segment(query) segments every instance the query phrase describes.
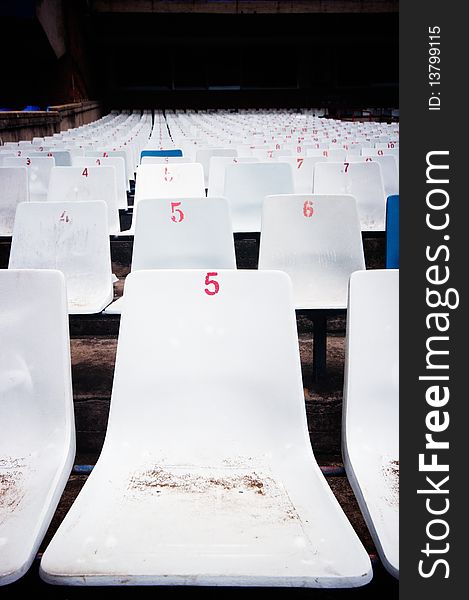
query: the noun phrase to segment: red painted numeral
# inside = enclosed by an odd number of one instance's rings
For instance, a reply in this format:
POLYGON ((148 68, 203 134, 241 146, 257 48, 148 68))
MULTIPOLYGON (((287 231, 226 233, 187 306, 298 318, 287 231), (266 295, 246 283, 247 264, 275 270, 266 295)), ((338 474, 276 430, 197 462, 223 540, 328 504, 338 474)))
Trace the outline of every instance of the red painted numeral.
POLYGON ((59 219, 59 221, 69 223, 70 221, 70 220, 66 212, 64 210, 59 219))
POLYGON ((344 173, 348 173, 348 169, 350 164, 349 162, 344 162, 344 173))
POLYGON ((367 157, 365 160, 365 162, 372 162, 372 158, 371 157, 367 157))
POLYGON ((277 143, 275 147, 276 150, 280 150, 280 144, 277 143))
POLYGON ((85 167, 82 173, 82 176, 88 177, 88 169, 86 168, 85 167))
POLYGON ((50 152, 48 152, 47 155, 49 157, 53 157, 53 154, 50 152))
POLYGON ((178 208, 175 208, 181 205, 181 202, 171 202, 171 211, 172 213, 171 220, 176 223, 180 223, 184 218, 185 216, 182 210, 178 208), (175 213, 179 214, 178 218, 176 218, 175 213))
POLYGON ((103 152, 103 157, 108 157, 108 153, 107 152, 103 152))
POLYGON ((26 159, 26 164, 28 167, 31 163, 31 160, 28 156, 26 159))
POLYGON ((22 153, 21 154, 21 150, 18 150, 17 152, 17 156, 20 157, 22 153))
POLYGON ((166 182, 170 182, 174 179, 173 178, 168 168, 169 167, 165 167, 164 175, 164 179, 166 182))
POLYGON ((101 162, 99 158, 96 159, 96 163, 99 167, 101 164, 101 162))
POLYGON ((42 147, 43 146, 39 147, 39 151, 41 152, 45 149, 42 147))
POLYGON ((302 149, 301 146, 297 146, 297 154, 301 154, 302 153, 302 149))
POLYGON ((297 168, 299 169, 301 168, 304 161, 304 159, 302 158, 297 158, 297 168))
POLYGON ((207 287, 205 288, 205 292, 206 294, 211 296, 217 294, 219 291, 219 284, 216 280, 212 279, 209 278, 213 277, 217 277, 219 273, 215 272, 210 272, 206 274, 205 283, 205 285, 208 286, 213 285, 215 289, 211 290, 207 287))
POLYGON ((389 143, 388 144, 388 148, 392 149, 392 148, 396 147, 393 145, 395 144, 391 142, 389 143))
POLYGON ((312 217, 314 212, 313 207, 313 205, 312 201, 308 200, 304 202, 303 209, 303 215, 307 218, 308 218, 312 217))
POLYGON ((384 154, 383 150, 379 149, 381 150, 378 150, 377 154, 380 156, 383 156, 384 154))
POLYGON ((268 157, 270 159, 274 158, 273 157, 273 152, 274 151, 271 150, 267 151, 268 157))
POLYGON ((329 155, 328 151, 326 150, 323 151, 323 156, 328 157, 329 155))

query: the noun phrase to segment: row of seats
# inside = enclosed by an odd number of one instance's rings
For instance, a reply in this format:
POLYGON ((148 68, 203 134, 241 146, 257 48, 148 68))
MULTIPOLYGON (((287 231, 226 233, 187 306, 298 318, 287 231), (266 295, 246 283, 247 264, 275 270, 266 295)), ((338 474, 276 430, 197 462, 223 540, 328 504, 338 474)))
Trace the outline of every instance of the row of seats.
POLYGON ((262 115, 236 115, 217 113, 209 116, 202 114, 171 117, 156 113, 152 127, 150 115, 109 115, 95 123, 58 135, 60 139, 39 139, 28 142, 10 143, 0 150, 0 159, 7 170, 0 168, 0 235, 10 235, 16 205, 23 200, 105 200, 109 207, 110 234, 120 232, 118 209, 127 209, 127 190, 137 171, 136 201, 142 197, 203 197, 208 185, 208 196, 225 196, 230 201, 234 232, 260 231, 261 201, 265 195, 284 193, 351 194, 357 199, 363 230, 384 230, 385 198, 398 192, 398 129, 381 124, 349 124, 291 113, 277 113, 266 122, 262 115), (72 152, 63 146, 73 144, 73 172, 56 163, 52 143, 61 145, 60 152, 72 152), (272 150, 256 145, 257 138, 267 137, 267 132, 258 131, 261 125, 270 127, 271 139, 278 140, 272 150), (297 136, 294 156, 282 140, 297 136), (24 173, 18 170, 21 165, 30 171, 27 184, 24 173), (310 135, 318 148, 311 148, 306 142, 310 135), (226 144, 228 139, 231 147, 224 148, 206 144, 226 144), (196 164, 167 164, 171 162, 191 162, 196 164), (97 166, 105 167, 97 176, 97 166), (8 155, 15 150, 21 157, 8 155), (182 141, 181 148, 176 147, 176 141, 182 141), (249 140, 250 144, 238 145, 249 140))
MULTIPOLYGON (((79 158, 80 166, 54 167, 54 158, 29 158, 6 159, 6 166, 0 167, 0 235, 11 235, 16 207, 22 201, 57 201, 104 200, 108 207, 109 232, 112 236, 120 233, 119 209, 127 209, 127 194, 121 177, 121 187, 117 185, 117 173, 123 174, 122 158, 99 159, 79 158), (118 160, 121 168, 117 170, 118 160), (116 164, 107 163, 113 160, 116 164)), ((228 198, 234 232, 259 232, 261 228, 262 203, 265 195, 298 193, 299 186, 294 184, 295 169, 287 162, 233 162, 216 161, 211 172, 218 184, 208 188, 208 195, 215 198, 214 190, 223 188, 221 196, 228 198)), ((384 188, 381 165, 375 161, 337 163, 320 161, 315 163, 308 185, 301 186, 309 193, 324 195, 352 195, 356 198, 362 231, 383 231, 385 227, 385 209, 387 193, 384 188)), ((189 197, 205 197, 205 191, 202 166, 198 163, 178 164, 142 164, 138 169, 134 203, 138 204, 141 199, 175 199, 189 197)))
MULTIPOLYGON (((198 585, 354 587, 366 584, 373 577, 370 559, 320 471, 310 445, 306 419, 292 286, 288 276, 277 271, 135 270, 126 282, 126 309, 121 321, 108 427, 103 449, 97 464, 42 556, 39 574, 47 583, 75 585, 198 585)), ((0 272, 1 351, 0 380, 2 388, 1 419, 6 426, 0 440, 0 584, 7 584, 21 577, 30 566, 53 515, 74 462, 75 444, 65 277, 57 270, 4 270, 0 272)), ((343 449, 346 472, 386 568, 398 575, 398 366, 398 270, 353 272, 349 287, 344 405, 343 449)))
MULTIPOLYGON (((106 310, 122 314, 108 434, 99 462, 40 563, 43 578, 51 583, 88 584, 189 584, 268 585, 351 587, 366 583, 372 576, 368 557, 319 472, 307 435, 294 308, 349 308, 344 422, 350 420, 354 434, 344 432, 343 449, 346 471, 385 566, 397 576, 397 381, 397 272, 364 272, 359 203, 345 177, 346 189, 331 195, 293 194, 295 188, 282 189, 282 178, 293 181, 292 162, 252 156, 218 155, 206 143, 225 142, 211 133, 236 127, 230 115, 187 113, 178 125, 192 146, 203 145, 201 161, 211 162, 220 157, 226 161, 220 175, 225 197, 206 197, 203 164, 184 160, 192 154, 179 142, 171 115, 155 114, 152 128, 147 115, 113 115, 82 133, 68 132, 78 144, 93 148, 101 135, 129 140, 124 155, 136 174, 133 269, 126 283, 124 298, 106 310), (231 179, 251 220, 239 230, 262 231, 258 271, 236 271, 233 237, 236 204, 224 190, 231 179), (362 328, 355 324, 358 315, 369 320, 361 347, 362 328), (197 192, 182 194, 182 190, 196 180, 197 192), (388 349, 389 355, 378 365, 375 360, 388 349), (365 380, 370 365, 377 377, 365 380)), ((109 305, 113 296, 108 234, 116 231, 117 184, 102 184, 107 172, 115 183, 118 163, 52 167, 46 202, 22 202, 16 211, 9 268, 5 293, 21 299, 21 286, 30 290, 27 302, 55 287, 60 301, 51 301, 45 320, 30 308, 23 310, 24 318, 11 321, 26 329, 30 319, 38 321, 35 331, 65 330, 67 300, 69 313, 97 312, 109 305), (50 198, 52 177, 62 177, 57 197, 50 198), (65 281, 46 267, 64 272, 65 281), (58 328, 48 318, 61 320, 58 328)), ((56 384, 49 368, 36 386, 36 352, 13 345, 5 366, 12 404, 56 384)), ((37 497, 52 499, 38 517, 27 513, 39 543, 71 467, 74 426, 64 416, 65 431, 62 455, 51 435, 50 448, 62 461, 48 490, 43 475, 37 497)), ((20 448, 16 455, 5 446, 0 473, 7 494, 29 478, 29 458, 43 457, 42 451, 20 448)), ((298 131, 291 123, 304 115, 277 113, 276 134, 316 136, 319 124, 312 120, 298 131)), ((267 121, 252 114, 247 138, 239 137, 253 151, 267 131, 258 131, 267 121)), ((356 163, 383 173, 378 161, 335 163, 321 158, 316 162, 354 173, 356 163)), ((30 562, 11 569, 14 545, 7 552, 10 562, 0 575, 4 584, 20 576, 30 562)), ((322 129, 323 139, 346 131, 330 122, 322 129)), ((387 265, 394 266, 396 246, 388 246, 387 265)), ((10 530, 3 536, 0 512, 0 541, 5 546, 10 543, 10 530)), ((395 142, 377 140, 371 129, 365 134, 374 145, 395 142)), ((14 310, 9 296, 2 307, 2 315, 14 310)), ((388 199, 388 215, 395 215, 396 202, 388 199)), ((53 417, 55 409, 47 407, 41 418, 53 417)), ((5 507, 17 506, 8 494, 5 507)))
MULTIPOLYGON (((287 272, 293 283, 294 301, 296 309, 345 309, 348 278, 352 272, 365 269, 363 246, 356 202, 352 196, 285 195, 266 196, 262 211, 262 233, 260 238, 259 269, 277 269, 287 272)), ((108 230, 108 217, 105 203, 98 201, 82 202, 42 202, 22 203, 17 207, 8 268, 18 269, 59 268, 66 277, 70 314, 89 314, 104 311, 110 314, 121 314, 124 300, 120 299, 113 303, 113 283, 108 230)), ((131 270, 177 268, 236 269, 233 234, 228 203, 225 198, 179 198, 178 201, 164 200, 141 200, 137 207, 131 270)), ((398 244, 395 240, 388 254, 388 266, 399 266, 395 256, 398 244)))

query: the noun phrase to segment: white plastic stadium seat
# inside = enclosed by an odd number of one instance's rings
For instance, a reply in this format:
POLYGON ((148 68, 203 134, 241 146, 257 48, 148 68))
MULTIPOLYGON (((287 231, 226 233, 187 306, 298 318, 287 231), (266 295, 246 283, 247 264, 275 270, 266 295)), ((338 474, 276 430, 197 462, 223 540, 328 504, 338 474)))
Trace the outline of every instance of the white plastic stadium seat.
POLYGON ((376 162, 348 162, 342 163, 320 162, 315 165, 314 172, 314 183, 313 192, 317 195, 352 195, 356 198, 362 231, 385 231, 385 215, 386 199, 380 165, 376 162))
POLYGON ((344 462, 347 474, 384 565, 397 578, 399 571, 399 392, 398 388, 399 358, 399 270, 386 269, 356 273, 351 276, 347 333, 343 433, 342 443, 344 462))
POLYGON ((225 170, 225 183, 223 196, 229 199, 234 232, 260 232, 261 226, 262 204, 265 196, 275 194, 290 194, 294 192, 293 178, 291 165, 281 162, 258 162, 260 163, 228 165, 225 170))
POLYGON ((385 194, 386 197, 399 194, 399 176, 398 165, 395 157, 391 155, 360 156, 354 155, 348 158, 347 160, 355 162, 377 162, 380 164, 385 194))
MULTIPOLYGON (((208 270, 219 269, 236 269, 236 261, 233 235, 228 203, 224 198, 182 198, 175 201, 167 200, 143 200, 139 202, 135 217, 136 222, 131 270, 166 269, 187 269, 204 268, 208 270)), ((105 312, 109 314, 121 314, 124 304, 123 296, 110 305, 105 312)))
POLYGON ((104 201, 108 209, 108 221, 109 231, 111 235, 119 233, 120 229, 117 196, 116 172, 113 167, 100 166, 92 167, 56 167, 52 169, 47 201, 63 202, 76 201, 104 201))
POLYGON ((198 163, 175 163, 173 164, 143 164, 139 166, 137 179, 135 189, 135 197, 134 202, 135 206, 140 200, 147 198, 171 198, 194 197, 205 197, 205 192, 204 175, 202 166, 198 163))
POLYGON ((292 278, 295 308, 300 309, 343 309, 347 307, 347 293, 350 274, 357 270, 365 269, 363 249, 356 202, 352 196, 279 195, 266 197, 263 207, 259 262, 259 269, 276 269, 285 271, 292 278))
POLYGON ((29 193, 28 172, 26 167, 0 167, 0 236, 11 236, 12 232, 16 209, 19 203, 29 201, 29 193))
POLYGON ((40 157, 31 157, 26 154, 22 157, 8 158, 4 160, 4 166, 17 167, 25 166, 28 170, 29 184, 29 197, 30 201, 45 201, 47 197, 49 183, 51 171, 55 164, 55 159, 44 155, 40 157))
POLYGON ((347 587, 364 585, 372 578, 370 559, 315 462, 308 435, 295 319, 289 277, 279 272, 221 270, 163 271, 131 272, 126 283, 126 309, 121 320, 109 423, 103 450, 96 466, 42 557, 40 575, 48 583, 80 585, 187 585, 347 587), (150 297, 153 310, 147 310, 150 297))
POLYGON ((217 156, 230 157, 237 157, 237 150, 233 148, 226 148, 204 147, 196 150, 195 158, 195 162, 202 164, 204 172, 204 184, 206 189, 208 187, 210 168, 210 161, 211 157, 217 156))
POLYGON ((73 157, 73 166, 83 167, 102 166, 111 166, 115 168, 116 174, 117 198, 117 205, 119 209, 127 209, 128 205, 127 198, 127 183, 125 169, 125 160, 121 157, 95 157, 85 156, 83 157, 73 157))
POLYGON ((226 166, 231 164, 260 162, 256 157, 235 157, 213 156, 210 159, 209 177, 208 184, 208 197, 218 197, 223 196, 224 191, 225 173, 226 166))
POLYGON ((318 156, 314 157, 287 157, 281 156, 278 161, 290 163, 291 164, 294 183, 294 194, 311 194, 313 189, 313 175, 314 167, 317 162, 323 162, 327 160, 325 157, 318 156))
POLYGON ((72 468, 75 452, 75 437, 72 396, 68 319, 64 278, 58 271, 22 271, 0 270, 0 337, 2 341, 0 349, 0 421, 3 425, 0 440, 0 585, 9 584, 24 575, 32 563, 51 520, 72 468))
POLYGON ((16 215, 9 262, 9 269, 59 269, 66 278, 69 314, 91 314, 100 312, 113 300, 113 290, 106 206, 104 202, 32 202, 19 204, 16 215))

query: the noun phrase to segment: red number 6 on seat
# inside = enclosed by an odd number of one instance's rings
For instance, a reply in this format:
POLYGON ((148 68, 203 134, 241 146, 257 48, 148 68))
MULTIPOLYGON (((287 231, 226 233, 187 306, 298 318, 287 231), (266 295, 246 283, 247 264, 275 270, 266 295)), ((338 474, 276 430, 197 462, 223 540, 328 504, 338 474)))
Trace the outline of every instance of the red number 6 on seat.
POLYGON ((219 291, 219 283, 215 280, 210 278, 213 277, 217 277, 219 273, 215 272, 210 272, 206 274, 205 283, 206 286, 210 286, 213 285, 214 289, 212 290, 207 287, 205 289, 205 293, 208 295, 212 296, 218 293, 219 291))
POLYGON ((303 209, 303 215, 308 218, 312 217, 314 212, 313 207, 313 202, 308 200, 304 202, 303 209))

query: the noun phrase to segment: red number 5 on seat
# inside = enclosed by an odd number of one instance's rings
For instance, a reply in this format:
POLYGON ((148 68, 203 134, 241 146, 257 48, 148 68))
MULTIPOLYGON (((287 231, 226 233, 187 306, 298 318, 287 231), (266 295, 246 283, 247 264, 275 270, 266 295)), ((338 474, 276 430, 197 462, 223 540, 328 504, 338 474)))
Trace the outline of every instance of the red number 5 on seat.
POLYGON ((181 205, 181 202, 171 202, 171 211, 172 213, 171 220, 176 223, 180 223, 184 218, 184 214, 182 210, 178 208, 175 208, 181 205), (177 218, 175 213, 177 212, 178 216, 177 218))
POLYGON ((212 296, 218 293, 219 291, 219 283, 215 280, 210 278, 213 277, 217 277, 219 273, 215 272, 210 272, 206 274, 205 283, 206 286, 205 291, 206 294, 212 296), (213 291, 212 289, 208 289, 208 286, 212 286, 213 284, 213 291))

